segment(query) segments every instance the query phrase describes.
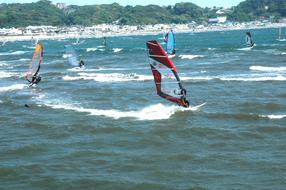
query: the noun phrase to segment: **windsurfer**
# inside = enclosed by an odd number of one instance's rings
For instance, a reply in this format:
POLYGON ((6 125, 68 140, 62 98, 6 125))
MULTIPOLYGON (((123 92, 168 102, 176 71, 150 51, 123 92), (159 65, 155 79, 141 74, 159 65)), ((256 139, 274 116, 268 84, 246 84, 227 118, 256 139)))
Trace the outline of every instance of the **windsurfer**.
POLYGON ((106 37, 103 37, 102 45, 104 46, 108 45, 106 43, 106 37))
POLYGON ((41 81, 41 77, 37 75, 35 75, 32 77, 32 81, 30 82, 29 86, 31 86, 40 82, 41 81))
POLYGON ((184 106, 182 107, 188 108, 189 106, 189 101, 185 99, 187 98, 184 97, 180 100, 182 100, 182 104, 179 106, 184 106))
POLYGON ((84 61, 81 59, 79 62, 79 67, 81 67, 85 65, 84 61))
POLYGON ((180 92, 179 96, 180 95, 182 95, 180 103, 178 103, 179 105, 184 107, 187 108, 189 107, 189 102, 186 98, 186 93, 187 93, 185 89, 181 89, 180 92))
POLYGON ((246 32, 246 34, 248 37, 247 44, 249 47, 253 47, 254 45, 253 40, 252 42, 252 37, 250 32, 246 32))

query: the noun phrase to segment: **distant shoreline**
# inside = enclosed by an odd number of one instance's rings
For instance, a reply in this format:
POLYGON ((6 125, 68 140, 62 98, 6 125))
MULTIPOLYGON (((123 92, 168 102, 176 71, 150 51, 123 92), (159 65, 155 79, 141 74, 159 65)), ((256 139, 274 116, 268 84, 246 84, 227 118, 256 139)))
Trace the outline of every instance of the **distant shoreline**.
MULTIPOLYGON (((40 40, 56 40, 75 39, 79 37, 82 39, 87 38, 98 38, 107 37, 128 36, 135 36, 154 35, 158 35, 163 33, 163 31, 161 30, 147 31, 141 30, 137 30, 139 31, 122 32, 118 33, 115 32, 97 33, 91 35, 67 34, 44 35, 18 35, 0 36, 0 42, 26 41, 28 41, 32 40, 32 38, 40 40)), ((206 27, 199 29, 198 28, 192 29, 185 29, 181 30, 175 29, 173 30, 177 33, 200 33, 204 32, 225 31, 242 30, 246 30, 273 28, 286 27, 286 23, 269 23, 260 26, 256 25, 247 25, 243 26, 239 25, 230 27, 226 25, 214 26, 211 25, 205 28, 206 27)))

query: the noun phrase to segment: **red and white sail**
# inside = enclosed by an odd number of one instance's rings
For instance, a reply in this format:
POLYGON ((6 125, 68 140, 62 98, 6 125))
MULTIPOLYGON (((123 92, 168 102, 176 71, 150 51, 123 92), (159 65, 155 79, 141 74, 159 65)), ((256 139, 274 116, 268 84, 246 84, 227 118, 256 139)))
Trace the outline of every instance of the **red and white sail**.
POLYGON ((147 46, 150 59, 150 66, 153 74, 157 92, 158 95, 168 100, 176 103, 181 106, 188 107, 189 103, 186 99, 186 91, 183 87, 179 77, 177 73, 177 69, 168 56, 165 52, 161 45, 156 41, 148 41, 146 44, 147 46))
POLYGON ((38 75, 40 69, 40 65, 42 61, 43 57, 43 46, 39 43, 37 43, 35 47, 35 48, 30 65, 29 66, 28 70, 25 74, 25 79, 31 82, 33 77, 37 75, 38 75))

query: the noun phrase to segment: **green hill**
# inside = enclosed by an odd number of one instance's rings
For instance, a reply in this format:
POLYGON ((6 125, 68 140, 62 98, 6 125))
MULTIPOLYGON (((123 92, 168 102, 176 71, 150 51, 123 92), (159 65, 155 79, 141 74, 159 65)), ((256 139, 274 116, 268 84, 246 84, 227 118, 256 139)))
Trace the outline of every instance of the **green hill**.
MULTIPOLYGON (((204 9, 192 3, 178 3, 173 6, 165 6, 161 7, 156 5, 140 6, 122 6, 116 3, 104 5, 99 5, 77 6, 73 5, 69 6, 64 9, 60 9, 47 0, 41 0, 35 3, 30 3, 20 4, 16 3, 12 4, 0 4, 0 27, 25 27, 31 25, 44 25, 63 26, 78 25, 89 26, 104 23, 115 23, 133 25, 139 25, 165 23, 187 23, 194 21, 201 23, 207 22, 209 18, 214 18, 218 9, 204 8, 204 9)), ((286 0, 247 0, 232 8, 228 13, 229 20, 238 21, 248 21, 255 20, 261 17, 275 16, 277 18, 286 17, 286 0)))
POLYGON ((231 20, 240 21, 250 21, 258 19, 261 17, 265 17, 274 16, 277 18, 286 17, 286 0, 246 0, 248 1, 241 2, 238 6, 234 7, 234 8, 233 12, 229 15, 231 20))
POLYGON ((0 7, 0 27, 19 27, 31 25, 61 25, 66 22, 65 19, 66 19, 64 15, 62 10, 59 9, 53 5, 48 1, 44 0, 40 1, 36 3, 22 4, 1 4, 0 7))

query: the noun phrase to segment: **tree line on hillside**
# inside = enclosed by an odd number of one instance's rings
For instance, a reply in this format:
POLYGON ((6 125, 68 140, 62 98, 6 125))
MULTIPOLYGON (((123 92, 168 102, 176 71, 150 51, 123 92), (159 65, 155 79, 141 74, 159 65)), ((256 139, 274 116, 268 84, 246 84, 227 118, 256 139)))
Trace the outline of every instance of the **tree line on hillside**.
MULTIPOLYGON (((65 26, 76 25, 91 26, 96 24, 109 23, 114 23, 126 25, 139 25, 165 23, 172 23, 176 24, 181 23, 189 23, 192 21, 199 23, 205 23, 210 18, 216 17, 216 11, 220 8, 202 8, 192 3, 178 3, 173 6, 163 6, 163 7, 156 5, 138 6, 122 6, 117 3, 110 4, 78 6, 74 5, 69 6, 63 9, 58 8, 48 0, 41 0, 37 2, 21 4, 17 3, 9 4, 4 3, 0 4, 0 27, 25 27, 31 25, 42 25, 65 26)), ((275 18, 286 17, 286 0, 247 0, 234 7, 233 7, 227 11, 227 16, 232 21, 250 21, 262 17, 276 16, 275 18)))

